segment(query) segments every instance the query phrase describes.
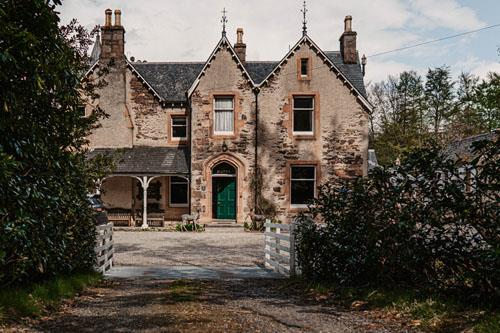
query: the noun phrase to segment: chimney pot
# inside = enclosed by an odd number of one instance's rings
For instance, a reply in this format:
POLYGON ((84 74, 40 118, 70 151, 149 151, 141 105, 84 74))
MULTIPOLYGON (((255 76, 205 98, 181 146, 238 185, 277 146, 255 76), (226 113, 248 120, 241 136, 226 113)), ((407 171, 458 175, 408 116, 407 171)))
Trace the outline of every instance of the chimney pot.
POLYGON ((106 9, 105 12, 105 22, 104 26, 108 27, 111 26, 111 20, 112 10, 110 9, 106 9))
POLYGON ((349 32, 352 31, 352 16, 349 15, 345 17, 344 24, 344 30, 345 32, 349 32))
POLYGON ((114 11, 115 17, 115 21, 114 25, 117 26, 121 26, 121 10, 117 9, 114 11))
POLYGON ((238 44, 242 44, 243 42, 243 30, 242 28, 238 28, 237 31, 237 42, 238 44))
POLYGON ((238 27, 237 32, 237 41, 234 45, 234 49, 238 57, 242 63, 245 63, 246 59, 246 45, 243 41, 243 29, 238 27))

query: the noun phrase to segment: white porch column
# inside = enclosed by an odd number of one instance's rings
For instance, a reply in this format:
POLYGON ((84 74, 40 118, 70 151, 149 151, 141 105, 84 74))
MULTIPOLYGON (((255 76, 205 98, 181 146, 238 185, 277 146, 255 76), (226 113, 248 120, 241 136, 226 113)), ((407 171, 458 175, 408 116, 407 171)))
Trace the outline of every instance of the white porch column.
POLYGON ((143 188, 143 222, 141 227, 142 229, 146 229, 148 228, 147 219, 147 191, 149 184, 148 178, 147 176, 143 176, 141 182, 141 184, 143 188))

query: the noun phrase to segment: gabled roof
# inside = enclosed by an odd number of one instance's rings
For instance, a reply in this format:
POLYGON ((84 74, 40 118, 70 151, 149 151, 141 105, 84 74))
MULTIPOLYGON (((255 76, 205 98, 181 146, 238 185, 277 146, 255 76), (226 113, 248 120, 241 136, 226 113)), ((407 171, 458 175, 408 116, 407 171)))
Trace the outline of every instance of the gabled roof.
POLYGON ((500 135, 500 129, 495 129, 490 132, 484 133, 477 135, 464 138, 460 140, 455 141, 451 143, 445 148, 443 152, 445 157, 452 160, 456 160, 460 159, 464 161, 471 161, 475 157, 473 151, 473 143, 484 140, 493 141, 498 142, 500 135))
MULTIPOLYGON (((267 80, 278 72, 287 59, 293 55, 303 42, 308 43, 313 50, 327 63, 335 74, 347 84, 365 106, 370 110, 371 106, 368 101, 360 64, 344 64, 340 51, 321 51, 306 34, 297 43, 285 56, 281 61, 246 61, 244 65, 239 59, 231 44, 225 36, 222 37, 206 62, 131 62, 127 60, 127 65, 131 70, 161 102, 186 102, 186 94, 191 94, 218 51, 223 47, 227 47, 244 75, 255 88, 265 85, 267 80)), ((101 49, 98 39, 94 48, 93 56, 101 49)), ((99 62, 94 61, 87 74, 93 71, 99 62)))
POLYGON ((224 34, 214 49, 208 59, 205 63, 201 71, 194 82, 192 84, 188 91, 188 98, 193 93, 197 86, 201 78, 205 73, 206 69, 210 66, 211 62, 215 59, 217 53, 223 48, 227 47, 233 58, 236 62, 238 67, 242 72, 242 73, 252 86, 256 85, 249 74, 230 43, 224 34))
POLYGON ((330 52, 330 56, 321 50, 308 35, 304 35, 290 50, 278 64, 259 85, 259 87, 264 86, 268 81, 272 77, 278 73, 283 65, 287 63, 288 59, 294 55, 301 46, 304 43, 308 44, 325 63, 329 65, 330 69, 336 74, 338 78, 342 80, 345 84, 349 86, 351 90, 357 97, 360 102, 367 110, 371 110, 372 106, 367 99, 364 87, 364 83, 362 83, 362 72, 360 66, 357 64, 352 65, 344 64, 340 53, 337 57, 336 52, 330 52), (337 59, 339 55, 341 59, 337 59), (339 66, 341 62, 343 66, 339 66), (349 76, 356 75, 353 77, 349 76))
POLYGON ((152 174, 187 174, 189 171, 188 167, 189 155, 187 148, 171 147, 156 147, 136 146, 131 148, 97 148, 88 153, 88 158, 92 158, 99 154, 111 156, 117 156, 116 168, 112 174, 133 174, 137 175, 152 174))

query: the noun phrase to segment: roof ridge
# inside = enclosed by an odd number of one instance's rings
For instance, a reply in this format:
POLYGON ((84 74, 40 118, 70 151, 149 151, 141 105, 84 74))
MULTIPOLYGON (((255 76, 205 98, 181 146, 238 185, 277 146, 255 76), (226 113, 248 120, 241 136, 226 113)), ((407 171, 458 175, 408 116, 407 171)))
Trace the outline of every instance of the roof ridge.
POLYGON ((200 61, 181 61, 163 62, 149 62, 145 61, 147 62, 130 62, 135 65, 136 64, 203 64, 206 62, 200 61))

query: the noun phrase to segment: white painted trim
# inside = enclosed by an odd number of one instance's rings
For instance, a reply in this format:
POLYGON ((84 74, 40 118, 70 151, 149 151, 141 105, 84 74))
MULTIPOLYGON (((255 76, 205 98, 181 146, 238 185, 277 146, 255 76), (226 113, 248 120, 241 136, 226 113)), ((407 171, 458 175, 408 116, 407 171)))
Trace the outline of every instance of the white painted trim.
POLYGON ((217 45, 208 58, 204 66, 201 71, 198 75, 196 79, 188 90, 188 98, 190 98, 192 94, 198 85, 202 76, 204 75, 206 70, 210 65, 211 62, 215 59, 215 55, 219 52, 223 45, 227 45, 230 52, 237 63, 237 65, 246 77, 251 84, 253 88, 257 86, 254 82, 234 50, 231 44, 225 35, 219 41, 217 45))

